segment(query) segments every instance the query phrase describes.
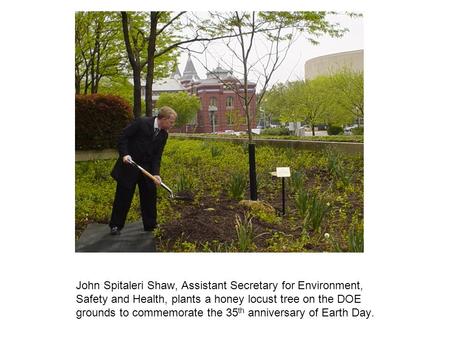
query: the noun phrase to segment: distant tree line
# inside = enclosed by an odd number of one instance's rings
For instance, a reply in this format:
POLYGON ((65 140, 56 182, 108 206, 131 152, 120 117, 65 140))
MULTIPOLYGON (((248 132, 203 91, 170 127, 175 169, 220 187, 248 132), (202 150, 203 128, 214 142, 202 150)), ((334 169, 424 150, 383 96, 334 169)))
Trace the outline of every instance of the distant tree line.
POLYGON ((358 123, 364 119, 364 76, 362 72, 355 72, 348 69, 344 69, 329 76, 320 76, 310 80, 304 80, 291 82, 284 84, 279 84, 271 88, 267 93, 265 98, 262 103, 261 107, 264 112, 266 119, 275 119, 286 122, 302 122, 311 126, 314 136, 314 127, 320 124, 325 124, 331 126, 342 126, 346 124, 358 123))

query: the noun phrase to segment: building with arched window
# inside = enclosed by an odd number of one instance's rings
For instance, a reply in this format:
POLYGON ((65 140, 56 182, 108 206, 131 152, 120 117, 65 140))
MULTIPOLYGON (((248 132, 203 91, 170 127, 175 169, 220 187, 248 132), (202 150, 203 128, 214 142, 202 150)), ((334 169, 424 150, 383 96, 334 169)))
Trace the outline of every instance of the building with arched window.
MULTIPOLYGON (((232 71, 223 69, 219 66, 212 70, 207 72, 206 79, 200 79, 196 71, 190 55, 189 56, 182 76, 178 70, 168 79, 159 80, 154 82, 152 97, 155 102, 161 92, 169 92, 186 91, 192 95, 198 96, 201 102, 201 107, 194 121, 189 125, 174 129, 174 131, 182 132, 199 133, 224 132, 226 130, 243 131, 247 130, 247 121, 243 102, 244 90, 242 81, 233 76, 232 71)), ((251 128, 255 128, 256 124, 256 84, 252 82, 248 82, 248 95, 250 104, 251 128)))

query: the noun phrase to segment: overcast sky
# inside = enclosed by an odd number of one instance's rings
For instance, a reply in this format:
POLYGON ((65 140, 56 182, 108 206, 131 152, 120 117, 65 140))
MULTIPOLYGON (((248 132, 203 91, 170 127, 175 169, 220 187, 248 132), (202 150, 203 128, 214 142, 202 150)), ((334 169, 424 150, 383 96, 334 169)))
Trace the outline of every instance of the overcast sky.
MULTIPOLYGON (((278 82, 282 82, 291 81, 304 78, 304 65, 307 60, 318 56, 335 53, 360 49, 363 49, 363 18, 351 18, 345 15, 339 15, 329 18, 333 22, 337 22, 350 30, 341 38, 337 38, 323 37, 319 38, 320 45, 313 45, 301 36, 291 47, 283 64, 273 75, 270 86, 278 82)), ((203 54, 193 54, 193 61, 200 78, 206 78, 206 71, 202 63, 207 65, 209 69, 214 68, 219 64, 224 68, 229 68, 231 64, 237 71, 238 64, 237 60, 231 57, 232 53, 224 46, 223 42, 217 42, 210 45, 207 52, 203 54)), ((179 67, 181 74, 184 70, 188 53, 183 51, 179 59, 179 67)), ((266 41, 259 40, 257 46, 258 51, 262 51, 267 43, 266 41)), ((251 80, 256 81, 255 74, 251 80)), ((192 45, 193 49, 198 46, 192 45)))

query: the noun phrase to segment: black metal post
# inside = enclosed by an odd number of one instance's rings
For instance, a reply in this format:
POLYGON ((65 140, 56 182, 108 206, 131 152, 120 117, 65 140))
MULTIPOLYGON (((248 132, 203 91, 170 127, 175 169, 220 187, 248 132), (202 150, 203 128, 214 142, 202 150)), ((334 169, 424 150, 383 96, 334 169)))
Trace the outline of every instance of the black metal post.
POLYGON ((257 190, 256 171, 255 150, 255 144, 250 143, 249 146, 249 168, 250 188, 250 199, 256 201, 257 199, 257 190))
POLYGON ((285 177, 282 177, 282 214, 284 217, 285 213, 285 177))

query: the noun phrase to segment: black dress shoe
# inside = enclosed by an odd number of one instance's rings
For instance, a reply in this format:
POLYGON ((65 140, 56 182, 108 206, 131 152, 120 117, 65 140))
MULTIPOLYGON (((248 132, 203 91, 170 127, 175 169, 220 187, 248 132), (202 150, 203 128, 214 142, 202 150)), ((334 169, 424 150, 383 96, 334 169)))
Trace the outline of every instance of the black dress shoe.
POLYGON ((111 227, 110 234, 113 235, 120 235, 120 230, 119 228, 114 226, 115 227, 111 227))

